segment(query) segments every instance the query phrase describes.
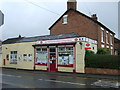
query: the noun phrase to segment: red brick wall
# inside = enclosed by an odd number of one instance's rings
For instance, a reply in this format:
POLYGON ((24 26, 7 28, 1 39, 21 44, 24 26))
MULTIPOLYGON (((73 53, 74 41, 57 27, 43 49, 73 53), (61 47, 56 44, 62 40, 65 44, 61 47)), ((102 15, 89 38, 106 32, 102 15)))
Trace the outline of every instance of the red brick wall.
POLYGON ((113 54, 114 52, 114 34, 110 33, 108 30, 104 29, 104 43, 101 42, 101 31, 102 31, 100 26, 98 26, 98 48, 101 48, 101 45, 104 45, 106 49, 108 45, 110 47, 108 48, 111 52, 111 47, 113 47, 112 52, 113 54), (110 41, 110 37, 111 35, 109 34, 112 34, 112 42, 113 44, 111 46, 110 41), (106 33, 107 35, 106 31, 108 31, 108 42, 107 44, 106 37, 106 33))
POLYGON ((92 68, 85 68, 85 73, 92 74, 102 74, 115 75, 120 75, 120 70, 112 69, 104 69, 92 68))
POLYGON ((56 34, 61 34, 75 32, 81 35, 82 36, 86 36, 97 40, 97 24, 85 17, 71 10, 72 11, 70 11, 67 13, 68 17, 68 24, 62 24, 62 18, 59 22, 58 20, 58 23, 54 25, 54 26, 50 31, 50 33, 51 35, 56 34))
MULTIPOLYGON (((80 34, 80 36, 84 36, 88 37, 92 39, 94 39, 98 41, 98 48, 101 48, 101 44, 104 44, 106 49, 106 46, 110 46, 109 47, 109 49, 111 48, 110 41, 110 33, 108 33, 109 35, 109 39, 108 37, 109 43, 110 44, 107 45, 106 40, 106 30, 104 30, 105 34, 104 32, 104 42, 106 43, 101 43, 101 26, 100 26, 92 21, 92 20, 89 19, 76 12, 75 12, 72 10, 71 10, 65 15, 68 15, 68 23, 66 24, 62 24, 63 20, 63 18, 61 19, 51 28, 50 33, 51 35, 56 34, 61 34, 74 32, 80 34)), ((114 34, 113 37, 113 45, 111 46, 114 46, 114 34)), ((114 53, 114 48, 113 51, 114 53)))

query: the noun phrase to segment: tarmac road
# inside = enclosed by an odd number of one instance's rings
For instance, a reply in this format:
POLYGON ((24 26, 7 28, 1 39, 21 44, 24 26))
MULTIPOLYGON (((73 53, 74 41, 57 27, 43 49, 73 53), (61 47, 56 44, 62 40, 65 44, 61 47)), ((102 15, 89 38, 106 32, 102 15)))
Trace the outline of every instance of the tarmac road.
POLYGON ((89 78, 77 76, 73 74, 66 75, 65 73, 60 74, 47 72, 39 71, 26 71, 22 70, 8 69, 3 69, 1 74, 0 75, 2 75, 2 88, 118 88, 120 86, 120 82, 118 82, 118 80, 105 79, 93 78, 89 78))

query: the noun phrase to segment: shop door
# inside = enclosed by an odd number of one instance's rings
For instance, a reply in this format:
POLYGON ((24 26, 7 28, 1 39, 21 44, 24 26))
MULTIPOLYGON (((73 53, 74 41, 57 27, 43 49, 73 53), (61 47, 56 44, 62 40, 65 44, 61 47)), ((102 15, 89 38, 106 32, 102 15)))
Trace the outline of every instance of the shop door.
POLYGON ((49 49, 50 51, 50 69, 49 67, 50 72, 56 72, 56 48, 51 48, 49 49))

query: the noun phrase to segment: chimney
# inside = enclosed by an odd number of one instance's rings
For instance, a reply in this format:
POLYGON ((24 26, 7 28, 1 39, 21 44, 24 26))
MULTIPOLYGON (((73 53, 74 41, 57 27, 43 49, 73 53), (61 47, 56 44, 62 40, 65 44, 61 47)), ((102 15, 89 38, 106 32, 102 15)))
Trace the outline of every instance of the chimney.
POLYGON ((67 3, 67 10, 71 8, 76 10, 77 8, 76 4, 77 6, 77 4, 76 0, 68 0, 67 3))
POLYGON ((98 19, 96 14, 95 14, 91 15, 91 17, 92 19, 97 21, 97 19, 98 19))
POLYGON ((21 35, 19 35, 18 38, 21 38, 21 35))

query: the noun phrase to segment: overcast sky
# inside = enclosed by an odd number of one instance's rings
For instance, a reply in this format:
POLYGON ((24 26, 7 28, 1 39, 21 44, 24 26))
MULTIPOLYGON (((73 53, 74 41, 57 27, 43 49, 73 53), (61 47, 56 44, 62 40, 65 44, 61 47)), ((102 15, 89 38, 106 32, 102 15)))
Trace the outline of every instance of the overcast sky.
MULTIPOLYGON (((5 21, 3 26, 1 27, 0 28, 0 35, 2 35, 2 40, 4 40, 8 38, 17 37, 20 33, 20 35, 28 37, 29 36, 33 36, 48 35, 49 33, 49 32, 48 28, 64 13, 67 9, 67 0, 51 0, 51 3, 50 0, 0 0, 0 10, 4 13, 5 17, 5 21)), ((116 33, 116 38, 118 35, 118 0, 106 0, 106 2, 101 2, 98 0, 94 0, 91 2, 87 2, 90 0, 77 0, 77 10, 89 16, 91 16, 91 14, 97 14, 98 18, 98 22, 99 21, 116 33)))

